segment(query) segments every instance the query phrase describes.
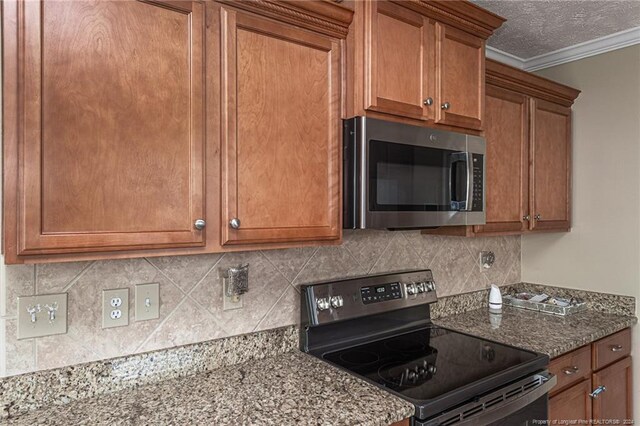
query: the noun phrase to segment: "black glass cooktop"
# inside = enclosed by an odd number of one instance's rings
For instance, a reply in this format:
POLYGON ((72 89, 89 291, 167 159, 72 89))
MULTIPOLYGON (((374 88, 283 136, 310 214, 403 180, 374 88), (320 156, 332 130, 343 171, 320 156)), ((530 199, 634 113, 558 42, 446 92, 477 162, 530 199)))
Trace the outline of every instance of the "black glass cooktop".
POLYGON ((324 354, 324 359, 414 400, 428 400, 439 396, 536 358, 537 354, 525 351, 444 329, 435 327, 416 331, 394 337, 324 354))

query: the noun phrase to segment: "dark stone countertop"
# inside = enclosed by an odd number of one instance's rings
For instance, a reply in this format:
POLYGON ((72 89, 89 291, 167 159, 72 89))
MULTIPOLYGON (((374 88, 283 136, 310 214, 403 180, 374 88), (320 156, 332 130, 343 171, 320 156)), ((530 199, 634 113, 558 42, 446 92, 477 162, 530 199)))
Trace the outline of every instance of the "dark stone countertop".
POLYGON ((294 351, 277 356, 127 390, 36 410, 5 421, 10 425, 192 425, 340 425, 357 425, 368 426, 387 425, 411 416, 415 412, 412 404, 302 352, 294 351))
POLYGON ((553 358, 626 328, 632 326, 637 323, 637 317, 598 312, 593 310, 588 310, 566 316, 560 316, 511 307, 505 307, 501 315, 497 316, 489 313, 488 308, 484 308, 441 318, 433 321, 439 326, 494 341, 546 354, 553 358))

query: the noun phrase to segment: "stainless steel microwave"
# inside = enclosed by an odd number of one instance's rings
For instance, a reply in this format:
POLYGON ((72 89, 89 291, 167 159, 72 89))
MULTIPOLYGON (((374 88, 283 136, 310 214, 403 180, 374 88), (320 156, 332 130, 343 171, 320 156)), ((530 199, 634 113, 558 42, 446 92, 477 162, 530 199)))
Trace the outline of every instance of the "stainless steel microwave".
POLYGON ((343 227, 349 229, 409 229, 459 225, 474 225, 485 224, 485 201, 484 193, 485 171, 485 140, 481 137, 363 117, 356 117, 344 121, 343 227))

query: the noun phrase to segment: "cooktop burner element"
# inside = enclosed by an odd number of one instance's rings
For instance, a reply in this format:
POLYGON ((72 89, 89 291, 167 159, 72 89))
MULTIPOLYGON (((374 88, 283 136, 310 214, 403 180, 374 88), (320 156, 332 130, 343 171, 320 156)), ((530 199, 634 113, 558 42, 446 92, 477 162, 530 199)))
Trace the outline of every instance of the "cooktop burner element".
POLYGON ((533 419, 546 419, 548 402, 547 393, 557 380, 545 370, 549 361, 547 356, 508 346, 438 327, 431 322, 429 304, 437 302, 435 284, 430 270, 421 270, 351 279, 302 286, 301 325, 301 349, 413 403, 416 409, 412 422, 414 426, 456 425, 460 423, 481 425, 530 424, 533 419))

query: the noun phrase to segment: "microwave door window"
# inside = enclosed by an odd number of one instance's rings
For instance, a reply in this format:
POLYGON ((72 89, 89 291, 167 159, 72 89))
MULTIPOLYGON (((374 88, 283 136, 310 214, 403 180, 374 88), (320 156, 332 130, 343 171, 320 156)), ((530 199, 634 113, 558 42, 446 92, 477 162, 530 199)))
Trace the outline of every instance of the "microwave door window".
POLYGON ((450 172, 450 151, 403 144, 375 141, 370 141, 369 150, 369 198, 371 211, 434 211, 451 210, 451 199, 449 186, 450 172))

